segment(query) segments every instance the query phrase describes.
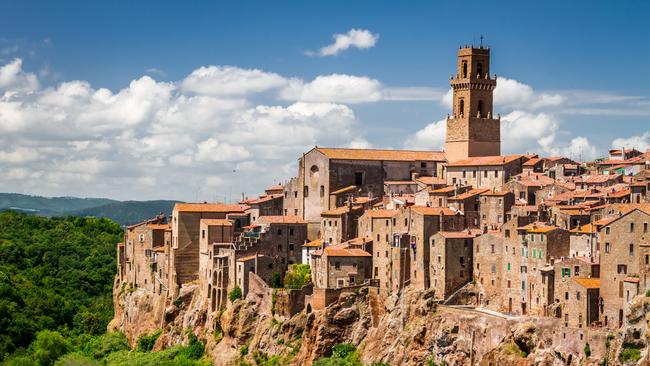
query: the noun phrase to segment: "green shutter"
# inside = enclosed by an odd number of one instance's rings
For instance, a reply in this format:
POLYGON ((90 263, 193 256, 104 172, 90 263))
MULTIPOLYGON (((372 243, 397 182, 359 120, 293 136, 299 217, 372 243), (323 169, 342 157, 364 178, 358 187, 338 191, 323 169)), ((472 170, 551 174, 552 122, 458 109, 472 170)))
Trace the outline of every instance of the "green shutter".
POLYGON ((507 270, 510 271, 511 267, 510 262, 508 262, 507 265, 507 270))

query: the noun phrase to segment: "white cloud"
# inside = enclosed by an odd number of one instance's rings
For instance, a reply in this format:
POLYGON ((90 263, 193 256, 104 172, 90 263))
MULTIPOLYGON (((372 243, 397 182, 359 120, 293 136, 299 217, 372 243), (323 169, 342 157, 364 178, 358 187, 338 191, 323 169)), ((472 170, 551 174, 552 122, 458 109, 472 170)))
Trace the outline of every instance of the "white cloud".
POLYGON ((445 119, 431 123, 407 138, 403 146, 408 149, 421 150, 442 150, 446 135, 446 119, 445 119))
POLYGON ((322 48, 316 53, 312 52, 308 52, 307 55, 332 56, 338 55, 342 51, 349 49, 351 47, 362 49, 366 49, 374 47, 379 38, 379 34, 372 34, 369 30, 361 29, 351 29, 345 34, 335 34, 334 36, 335 42, 322 48))
POLYGON ((38 88, 39 83, 36 75, 32 73, 27 73, 22 70, 22 59, 17 58, 0 68, 0 90, 17 92, 24 91, 32 91, 38 88))
MULTIPOLYGON (((437 101, 446 96, 444 90, 439 88, 425 87, 386 87, 382 89, 383 100, 400 101, 437 101)), ((450 99, 449 105, 451 105, 451 97, 450 99)))
POLYGON ((579 136, 572 139, 567 143, 557 146, 549 148, 546 152, 547 152, 549 156, 562 156, 570 158, 577 161, 587 161, 592 160, 598 157, 597 149, 591 144, 587 138, 579 136))
POLYGON ((630 148, 634 148, 640 151, 650 150, 650 131, 645 131, 643 134, 639 135, 621 138, 617 138, 613 141, 611 145, 612 149, 630 148))
POLYGON ((173 198, 188 200, 224 199, 230 191, 256 194, 268 184, 295 174, 295 158, 314 146, 368 146, 367 142, 359 131, 357 117, 347 105, 330 102, 335 100, 361 101, 364 93, 379 89, 378 82, 367 78, 344 77, 349 83, 344 98, 331 97, 342 84, 331 83, 333 79, 303 84, 301 100, 288 105, 268 105, 255 103, 257 92, 272 91, 278 95, 290 79, 271 73, 217 66, 197 69, 181 82, 159 82, 148 76, 139 77, 117 92, 95 87, 85 81, 67 81, 53 87, 39 88, 38 81, 31 83, 29 93, 17 90, 23 86, 15 81, 27 74, 14 61, 4 74, 3 84, 12 89, 0 97, 0 168, 5 179, 0 181, 0 191, 16 191, 47 195, 104 196, 129 199, 173 198))
POLYGON ((381 85, 379 81, 366 77, 338 74, 332 74, 330 75, 320 76, 316 77, 313 81, 306 83, 298 79, 293 79, 286 88, 281 91, 280 96, 282 99, 308 102, 333 102, 355 104, 353 103, 374 102, 382 99, 381 85))
POLYGON ((231 66, 210 66, 206 67, 201 67, 195 70, 181 82, 183 91, 206 95, 217 96, 223 96, 244 95, 250 93, 262 92, 283 86, 287 83, 287 80, 278 74, 265 72, 257 69, 243 69, 231 66))

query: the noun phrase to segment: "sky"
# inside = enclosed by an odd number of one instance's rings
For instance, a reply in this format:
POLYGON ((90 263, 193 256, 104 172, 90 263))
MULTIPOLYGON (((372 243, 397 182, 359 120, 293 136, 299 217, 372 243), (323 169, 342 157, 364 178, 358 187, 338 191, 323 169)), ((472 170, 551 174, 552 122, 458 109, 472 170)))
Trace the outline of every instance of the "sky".
POLYGON ((269 185, 284 182, 296 174, 298 156, 316 146, 440 150, 445 139, 445 116, 451 109, 449 77, 455 70, 458 46, 482 42, 491 49, 491 71, 498 75, 494 112, 501 114, 502 153, 536 153, 543 156, 562 155, 585 161, 606 155, 608 149, 624 147, 650 149, 650 29, 647 25, 649 2, 553 1, 540 2, 430 1, 393 2, 375 1, 280 2, 260 1, 222 2, 119 1, 103 2, 73 1, 48 2, 3 0, 0 15, 0 191, 51 196, 105 197, 125 200, 174 199, 189 201, 235 201, 243 194, 252 198, 269 185))

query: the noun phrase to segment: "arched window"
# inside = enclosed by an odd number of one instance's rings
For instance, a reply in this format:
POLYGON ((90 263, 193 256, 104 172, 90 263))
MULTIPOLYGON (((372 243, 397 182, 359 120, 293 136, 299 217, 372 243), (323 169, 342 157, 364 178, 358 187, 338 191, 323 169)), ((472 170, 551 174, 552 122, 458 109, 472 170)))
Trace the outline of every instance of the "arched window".
POLYGON ((310 169, 311 173, 313 174, 318 172, 319 170, 319 169, 317 165, 313 165, 310 169))
POLYGON ((480 77, 482 77, 483 73, 482 67, 482 63, 480 62, 478 62, 477 65, 477 75, 480 77))
POLYGON ((467 76, 467 62, 464 61, 463 64, 463 71, 462 75, 464 75, 461 77, 466 78, 467 76))
POLYGON ((478 102, 478 111, 479 117, 483 117, 483 103, 480 99, 478 102))
POLYGON ((460 116, 463 116, 464 114, 464 101, 462 98, 459 102, 459 111, 458 111, 460 116))

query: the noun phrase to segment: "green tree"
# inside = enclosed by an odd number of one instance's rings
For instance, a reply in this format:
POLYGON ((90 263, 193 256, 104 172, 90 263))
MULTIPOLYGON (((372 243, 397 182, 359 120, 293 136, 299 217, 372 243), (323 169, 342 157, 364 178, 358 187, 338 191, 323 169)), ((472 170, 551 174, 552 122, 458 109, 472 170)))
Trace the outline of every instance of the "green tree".
POLYGON ((237 299, 241 299, 243 295, 242 293, 242 289, 238 286, 236 286, 228 295, 229 300, 232 302, 236 301, 237 299))
POLYGON ((311 275, 310 266, 306 264, 291 264, 289 271, 285 274, 284 283, 284 287, 291 289, 299 289, 311 282, 311 275))
POLYGON ((38 333, 35 340, 31 345, 34 360, 38 362, 38 364, 45 366, 52 365, 57 359, 70 351, 70 344, 58 331, 43 330, 38 333))

